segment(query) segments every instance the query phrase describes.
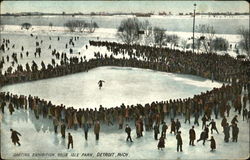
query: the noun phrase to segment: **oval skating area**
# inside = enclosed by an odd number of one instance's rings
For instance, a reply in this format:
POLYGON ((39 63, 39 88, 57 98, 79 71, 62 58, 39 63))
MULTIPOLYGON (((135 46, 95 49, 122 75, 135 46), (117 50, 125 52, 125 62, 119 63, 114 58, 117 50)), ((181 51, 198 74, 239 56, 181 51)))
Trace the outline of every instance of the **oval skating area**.
MULTIPOLYGON (((181 128, 183 143, 183 152, 176 152, 176 138, 174 134, 170 134, 170 119, 166 117, 165 121, 169 128, 167 131, 164 151, 158 150, 157 147, 158 141, 154 140, 154 131, 143 132, 143 138, 136 138, 136 131, 134 121, 129 123, 132 130, 131 134, 133 142, 126 142, 126 135, 124 128, 119 131, 117 122, 110 126, 101 123, 100 137, 99 141, 95 141, 95 135, 92 128, 89 130, 87 142, 84 138, 84 132, 82 128, 66 130, 66 135, 69 131, 72 134, 74 143, 74 149, 67 149, 68 140, 62 138, 60 132, 55 135, 52 120, 41 117, 38 119, 35 118, 33 111, 20 109, 10 115, 7 107, 1 125, 1 149, 2 157, 8 158, 13 157, 17 157, 17 159, 40 159, 42 158, 55 159, 145 159, 184 159, 235 159, 240 157, 244 158, 248 156, 249 148, 249 125, 246 121, 242 121, 242 116, 237 117, 239 121, 238 125, 240 130, 238 143, 230 142, 224 144, 224 136, 221 125, 221 118, 215 120, 218 128, 219 134, 215 133, 213 135, 216 140, 217 147, 215 152, 210 152, 210 141, 206 142, 205 146, 195 141, 195 147, 189 146, 189 130, 193 124, 195 118, 191 117, 191 124, 184 124, 184 116, 177 116, 181 123, 181 128), (21 146, 14 146, 10 137, 10 127, 21 133, 20 140, 21 146)), ((210 90, 214 87, 221 87, 222 83, 216 82, 195 76, 160 72, 146 69, 115 67, 108 66, 96 68, 86 72, 50 79, 11 85, 3 87, 0 91, 9 91, 14 94, 20 94, 37 96, 47 100, 51 100, 53 104, 64 104, 68 107, 83 108, 87 107, 92 108, 97 107, 101 104, 105 107, 113 107, 121 105, 121 103, 127 104, 148 103, 155 101, 192 97, 196 94, 210 90), (97 83, 100 79, 105 81, 103 87, 100 91, 97 83)), ((197 141, 202 131, 201 123, 200 126, 195 126, 197 141)), ((232 110, 228 119, 230 121, 236 113, 232 110)))
POLYGON ((123 103, 126 105, 150 103, 154 101, 163 101, 171 99, 185 98, 192 97, 196 94, 210 90, 215 87, 221 87, 222 83, 214 82, 210 80, 195 76, 162 72, 146 69, 142 69, 126 67, 116 67, 108 66, 106 67, 100 67, 90 70, 90 71, 62 77, 50 79, 11 85, 3 87, 0 91, 8 91, 15 94, 38 96, 43 99, 48 100, 57 105, 63 104, 68 107, 83 108, 99 108, 100 105, 107 108, 119 106, 123 103), (100 91, 97 82, 100 80, 104 80, 103 86, 100 91))

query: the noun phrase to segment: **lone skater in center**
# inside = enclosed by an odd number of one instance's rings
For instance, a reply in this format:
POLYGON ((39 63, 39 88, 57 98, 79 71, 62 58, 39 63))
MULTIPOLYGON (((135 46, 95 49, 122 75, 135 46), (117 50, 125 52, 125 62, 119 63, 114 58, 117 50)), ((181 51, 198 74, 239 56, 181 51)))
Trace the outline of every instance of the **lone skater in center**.
POLYGON ((105 81, 101 80, 99 80, 98 85, 99 85, 99 89, 101 89, 102 86, 105 81))

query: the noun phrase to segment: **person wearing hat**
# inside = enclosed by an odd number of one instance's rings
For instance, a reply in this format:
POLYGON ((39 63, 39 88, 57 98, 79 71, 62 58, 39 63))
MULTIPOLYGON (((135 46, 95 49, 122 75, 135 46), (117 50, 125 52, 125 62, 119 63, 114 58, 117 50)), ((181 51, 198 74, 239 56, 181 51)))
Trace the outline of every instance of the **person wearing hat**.
POLYGON ((212 151, 214 151, 216 148, 216 143, 214 138, 213 137, 212 135, 210 140, 207 140, 211 142, 210 144, 211 150, 212 151))
POLYGON ((127 137, 126 141, 130 140, 130 142, 133 142, 131 136, 131 129, 127 123, 126 125, 125 132, 127 133, 127 137))
POLYGON ((73 150, 73 138, 71 134, 69 132, 68 135, 68 149, 70 148, 70 144, 73 150))
POLYGON ((20 145, 19 140, 18 134, 20 136, 22 135, 18 132, 12 129, 10 129, 11 133, 11 137, 12 141, 14 144, 15 146, 16 144, 17 143, 20 147, 21 143, 20 145))
POLYGON ((183 144, 181 135, 181 131, 179 131, 176 136, 177 142, 177 151, 178 153, 180 149, 181 153, 183 151, 182 148, 182 144, 183 144))
POLYGON ((190 140, 189 145, 195 146, 194 145, 194 141, 196 138, 196 134, 194 128, 194 126, 192 126, 192 127, 189 131, 189 138, 190 140))

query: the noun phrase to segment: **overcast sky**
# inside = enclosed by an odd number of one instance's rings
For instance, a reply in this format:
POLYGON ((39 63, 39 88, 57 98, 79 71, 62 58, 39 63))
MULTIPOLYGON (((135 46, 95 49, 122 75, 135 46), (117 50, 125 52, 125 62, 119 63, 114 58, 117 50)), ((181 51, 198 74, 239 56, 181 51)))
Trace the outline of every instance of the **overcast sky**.
POLYGON ((69 13, 75 13, 80 12, 84 13, 97 12, 127 12, 125 13, 132 12, 153 12, 157 13, 162 11, 175 13, 184 12, 184 13, 193 11, 193 4, 196 3, 197 5, 197 12, 249 12, 249 4, 245 1, 3 1, 1 4, 1 14, 8 12, 10 13, 29 12, 60 13, 64 12, 69 13))

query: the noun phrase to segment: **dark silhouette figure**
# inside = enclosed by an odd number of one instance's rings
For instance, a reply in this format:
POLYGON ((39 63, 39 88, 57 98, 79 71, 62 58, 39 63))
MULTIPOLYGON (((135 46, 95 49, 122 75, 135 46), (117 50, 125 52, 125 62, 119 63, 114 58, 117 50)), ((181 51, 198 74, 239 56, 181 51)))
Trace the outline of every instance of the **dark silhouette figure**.
POLYGON ((127 133, 127 137, 126 141, 130 140, 130 142, 133 142, 131 136, 131 129, 127 123, 126 125, 125 132, 127 133))
POLYGON ((96 140, 99 140, 100 124, 100 123, 101 122, 97 121, 94 126, 94 132, 96 136, 96 140))
POLYGON ((101 80, 99 80, 98 85, 99 85, 99 89, 101 89, 102 86, 105 81, 101 80))
POLYGON ((166 132, 168 128, 168 127, 165 122, 163 122, 162 129, 162 131, 161 136, 165 138, 166 138, 166 132))
POLYGON ((214 151, 216 148, 216 143, 214 138, 213 137, 212 135, 210 140, 207 140, 211 142, 210 144, 211 150, 212 151, 214 151))
POLYGON ((195 138, 196 140, 196 134, 194 128, 194 126, 192 126, 192 127, 189 131, 189 136, 190 140, 189 145, 195 146, 194 143, 195 138))
POLYGON ((85 140, 89 139, 88 138, 88 132, 90 127, 88 123, 84 123, 83 126, 85 136, 85 140))
POLYGON ((69 132, 68 135, 68 149, 70 148, 70 144, 72 149, 73 149, 73 138, 71 134, 69 132))
MULTIPOLYGON (((159 129, 159 125, 156 123, 154 126, 154 136, 155 140, 158 140, 159 129)), ((163 136, 162 135, 162 137, 163 137, 163 136)))
POLYGON ((238 138, 239 129, 236 123, 232 125, 232 140, 233 142, 237 142, 238 138))
POLYGON ((201 132, 203 133, 200 134, 200 138, 196 141, 198 142, 202 140, 203 140, 203 145, 205 145, 206 137, 206 131, 205 130, 201 132))
POLYGON ((61 125, 61 132, 62 138, 65 138, 65 133, 66 127, 64 123, 61 125))
POLYGON ((215 130, 219 135, 219 133, 216 126, 216 122, 214 122, 213 118, 212 120, 209 124, 209 127, 211 124, 211 134, 213 134, 213 130, 215 130))
POLYGON ((16 144, 17 143, 20 147, 21 144, 19 142, 19 137, 17 137, 22 135, 18 132, 12 129, 9 130, 12 132, 11 135, 12 142, 13 142, 15 146, 16 144))
POLYGON ((176 134, 175 130, 176 132, 176 124, 174 120, 172 118, 171 120, 171 129, 170 133, 172 134, 173 131, 175 135, 176 134))
POLYGON ((228 123, 225 123, 227 124, 223 127, 224 133, 224 140, 226 143, 229 142, 230 134, 230 127, 228 123))
POLYGON ((164 147, 165 149, 165 138, 162 136, 161 136, 158 143, 158 151, 159 149, 163 150, 164 147))
POLYGON ((180 149, 181 153, 183 151, 182 148, 182 144, 183 144, 181 135, 181 131, 179 131, 176 136, 177 142, 177 151, 178 153, 180 149))

